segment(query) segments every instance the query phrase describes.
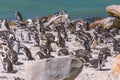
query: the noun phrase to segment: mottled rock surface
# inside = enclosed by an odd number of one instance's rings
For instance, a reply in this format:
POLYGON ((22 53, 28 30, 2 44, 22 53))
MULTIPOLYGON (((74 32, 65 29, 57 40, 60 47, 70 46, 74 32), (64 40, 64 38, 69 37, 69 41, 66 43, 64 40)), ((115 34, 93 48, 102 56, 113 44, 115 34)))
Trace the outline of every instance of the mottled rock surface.
POLYGON ((111 16, 115 17, 120 18, 120 5, 110 5, 106 7, 106 12, 111 16))
POLYGON ((109 29, 114 28, 120 28, 120 20, 114 17, 108 17, 103 19, 102 19, 94 22, 90 24, 91 29, 92 28, 95 28, 97 26, 101 26, 101 27, 109 29))
POLYGON ((76 58, 70 57, 64 57, 60 58, 55 58, 40 60, 38 61, 29 68, 28 69, 26 72, 26 80, 74 80, 82 70, 83 66, 82 61, 76 58))

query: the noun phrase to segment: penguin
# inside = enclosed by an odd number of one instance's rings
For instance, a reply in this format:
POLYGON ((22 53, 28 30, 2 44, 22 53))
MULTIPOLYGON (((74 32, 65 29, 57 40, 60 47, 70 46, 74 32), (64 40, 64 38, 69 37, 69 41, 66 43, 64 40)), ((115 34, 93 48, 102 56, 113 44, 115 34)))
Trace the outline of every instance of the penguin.
POLYGON ((24 42, 29 43, 30 39, 30 34, 29 30, 25 29, 27 30, 23 30, 21 33, 21 36, 24 42))
POLYGON ((20 41, 15 40, 13 43, 13 50, 18 54, 19 54, 20 46, 20 41))
POLYGON ((38 55, 39 59, 52 58, 53 58, 55 57, 50 54, 47 54, 43 51, 41 50, 37 52, 36 55, 37 57, 38 55))
POLYGON ((14 14, 18 17, 16 18, 20 21, 23 21, 22 14, 20 12, 16 11, 14 11, 14 14))
POLYGON ((27 60, 34 60, 34 58, 32 56, 30 49, 24 45, 22 45, 20 49, 22 49, 25 54, 27 58, 27 60))
POLYGON ((91 42, 92 42, 92 43, 90 47, 90 48, 95 49, 97 47, 98 43, 97 37, 94 35, 91 42))
POLYGON ((9 59, 12 63, 13 64, 17 64, 18 60, 18 56, 16 52, 12 49, 11 50, 8 46, 4 45, 3 48, 4 53, 6 53, 9 59))
POLYGON ((9 56, 11 61, 13 64, 17 64, 18 62, 18 57, 17 53, 13 50, 9 50, 8 55, 9 56))
POLYGON ((100 51, 98 55, 97 61, 95 65, 95 67, 96 67, 100 70, 102 70, 102 68, 105 64, 106 61, 107 63, 107 57, 110 56, 111 56, 110 51, 111 50, 106 47, 103 47, 100 51))
POLYGON ((57 46, 61 47, 65 47, 65 40, 61 35, 59 31, 57 37, 55 37, 55 41, 57 45, 57 46))
POLYGON ((12 73, 13 71, 13 65, 9 58, 8 59, 8 55, 6 53, 2 53, 1 59, 4 70, 8 73, 12 73))
POLYGON ((26 26, 28 27, 32 27, 35 26, 35 25, 32 19, 28 19, 26 20, 27 24, 26 26))
POLYGON ((58 56, 62 56, 63 54, 63 56, 68 55, 70 55, 68 49, 64 48, 61 49, 60 48, 57 54, 58 56))
POLYGON ((84 58, 84 63, 86 63, 90 61, 90 58, 92 58, 91 52, 84 49, 79 49, 71 51, 70 50, 70 54, 78 58, 84 58))
POLYGON ((1 24, 1 28, 4 30, 10 30, 10 28, 7 22, 7 20, 3 20, 1 24))
POLYGON ((34 32, 31 37, 33 42, 34 46, 37 46, 38 47, 40 43, 39 35, 38 34, 34 32))

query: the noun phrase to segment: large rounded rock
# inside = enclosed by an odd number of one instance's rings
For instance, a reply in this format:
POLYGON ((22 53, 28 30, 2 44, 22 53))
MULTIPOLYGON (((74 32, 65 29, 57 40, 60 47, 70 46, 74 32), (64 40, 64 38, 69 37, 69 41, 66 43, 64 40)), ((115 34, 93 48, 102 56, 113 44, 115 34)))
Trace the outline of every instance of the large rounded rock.
POLYGON ((74 80, 82 70, 83 66, 82 61, 77 58, 69 57, 64 57, 62 58, 58 58, 46 59, 38 61, 29 68, 27 69, 26 74, 26 79, 24 80, 74 80))
POLYGON ((92 28, 95 28, 97 26, 101 26, 101 27, 109 29, 114 28, 120 28, 120 20, 114 17, 108 17, 103 19, 102 19, 94 22, 90 24, 91 29, 92 28))
POLYGON ((111 16, 115 17, 120 18, 120 5, 111 5, 106 7, 106 12, 111 16))

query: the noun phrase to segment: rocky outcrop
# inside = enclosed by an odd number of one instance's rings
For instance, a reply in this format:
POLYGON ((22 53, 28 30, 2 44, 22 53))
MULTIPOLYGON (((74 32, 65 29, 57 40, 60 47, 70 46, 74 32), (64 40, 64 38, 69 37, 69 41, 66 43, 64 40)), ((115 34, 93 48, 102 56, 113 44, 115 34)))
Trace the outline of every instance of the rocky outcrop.
POLYGON ((113 17, 110 17, 98 20, 90 24, 91 29, 92 28, 95 28, 97 26, 101 26, 101 27, 109 29, 114 28, 120 28, 119 24, 120 26, 120 5, 111 5, 106 7, 106 12, 111 16, 113 17))
POLYGON ((115 17, 120 18, 120 5, 111 5, 106 7, 106 12, 111 16, 115 17))
POLYGON ((91 29, 92 28, 95 28, 97 26, 101 26, 101 27, 109 29, 114 28, 120 28, 120 20, 114 17, 108 17, 103 19, 102 19, 94 22, 90 24, 91 29))
POLYGON ((115 58, 113 65, 111 69, 112 73, 116 76, 120 75, 120 54, 118 54, 115 58))
POLYGON ((44 59, 39 61, 35 61, 37 62, 31 66, 31 67, 27 69, 26 74, 26 79, 24 80, 74 80, 82 70, 83 66, 82 61, 77 58, 69 57, 61 57, 63 58, 58 58, 44 59))

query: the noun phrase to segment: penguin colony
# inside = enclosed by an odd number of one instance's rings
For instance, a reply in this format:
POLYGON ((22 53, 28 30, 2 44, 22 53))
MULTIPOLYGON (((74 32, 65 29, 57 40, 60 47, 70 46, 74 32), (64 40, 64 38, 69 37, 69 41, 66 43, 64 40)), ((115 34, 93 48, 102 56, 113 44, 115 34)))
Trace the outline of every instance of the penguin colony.
MULTIPOLYGON (((30 48, 26 45, 24 44, 32 44, 32 46, 37 47, 38 47, 38 50, 35 55, 40 59, 53 58, 55 58, 55 56, 51 54, 53 53, 54 51, 57 56, 70 56, 78 58, 82 60, 85 66, 88 64, 94 68, 96 68, 101 71, 107 61, 107 57, 110 56, 116 56, 120 51, 120 38, 116 38, 117 35, 119 35, 119 29, 115 28, 110 29, 104 28, 99 25, 97 25, 93 30, 90 26, 90 24, 87 20, 79 19, 71 20, 66 12, 67 11, 61 11, 51 15, 40 18, 31 19, 23 20, 22 14, 20 12, 16 11, 14 13, 17 19, 13 20, 5 20, 1 19, 0 22, 0 43, 1 53, 0 51, 1 57, 1 61, 3 68, 3 72, 7 73, 5 74, 11 73, 15 73, 14 65, 19 66, 19 56, 22 55, 24 56, 24 60, 31 60, 35 61, 37 57, 33 57, 33 53, 30 48), (104 47, 100 48, 99 47, 99 52, 97 54, 97 58, 93 62, 92 52, 93 54, 95 49, 96 50, 98 45, 104 45, 104 47), (69 46, 65 45, 69 42, 71 43, 74 42, 78 44, 79 44, 77 48, 70 49, 69 46), (57 48, 53 48, 53 44, 57 46, 57 48), (74 38, 70 37, 70 35, 74 35, 74 38)), ((14 77, 14 80, 25 80, 23 79, 18 77, 14 77)), ((74 44, 71 45, 74 46, 74 44)))

